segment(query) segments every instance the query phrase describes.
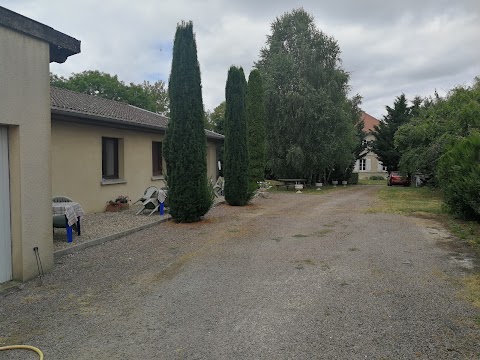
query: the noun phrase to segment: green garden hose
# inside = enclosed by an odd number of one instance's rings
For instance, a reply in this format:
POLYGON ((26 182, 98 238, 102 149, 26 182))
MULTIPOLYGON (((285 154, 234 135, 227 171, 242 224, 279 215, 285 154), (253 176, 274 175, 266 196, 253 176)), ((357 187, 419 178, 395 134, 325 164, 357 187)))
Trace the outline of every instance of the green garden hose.
POLYGON ((28 350, 36 352, 39 356, 40 360, 44 360, 44 356, 41 350, 33 346, 27 345, 11 345, 13 346, 8 346, 0 347, 0 351, 7 350, 15 350, 19 349, 28 350))

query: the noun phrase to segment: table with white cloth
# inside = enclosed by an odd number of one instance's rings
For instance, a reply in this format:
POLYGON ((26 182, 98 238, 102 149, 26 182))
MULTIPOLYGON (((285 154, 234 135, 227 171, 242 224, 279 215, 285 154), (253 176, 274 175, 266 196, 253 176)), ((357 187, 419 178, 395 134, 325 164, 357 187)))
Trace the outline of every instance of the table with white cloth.
POLYGON ((80 204, 76 202, 52 202, 52 211, 54 216, 65 216, 66 222, 67 234, 67 238, 68 242, 72 242, 72 226, 76 223, 77 229, 77 234, 81 236, 80 225, 80 220, 85 214, 80 204))

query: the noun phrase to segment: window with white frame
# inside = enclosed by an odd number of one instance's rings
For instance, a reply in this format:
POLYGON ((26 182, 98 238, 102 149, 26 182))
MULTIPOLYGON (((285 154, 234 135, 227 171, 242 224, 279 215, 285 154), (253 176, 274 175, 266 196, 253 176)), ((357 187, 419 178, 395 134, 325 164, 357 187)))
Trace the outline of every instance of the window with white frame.
POLYGON ((365 171, 366 169, 366 160, 367 159, 363 158, 359 160, 359 171, 365 171))

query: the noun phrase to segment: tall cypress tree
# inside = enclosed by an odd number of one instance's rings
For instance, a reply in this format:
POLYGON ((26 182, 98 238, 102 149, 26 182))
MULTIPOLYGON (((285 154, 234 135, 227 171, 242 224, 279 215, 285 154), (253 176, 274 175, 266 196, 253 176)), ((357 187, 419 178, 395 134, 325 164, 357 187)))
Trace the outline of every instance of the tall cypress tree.
POLYGON ((411 117, 411 109, 408 105, 408 101, 403 93, 395 99, 393 108, 386 106, 387 114, 379 125, 374 127, 374 134, 375 138, 372 144, 372 149, 389 172, 398 170, 398 167, 401 155, 399 151, 395 146, 394 141, 395 134, 399 127, 407 123, 411 117))
POLYGON ((265 154, 266 150, 265 139, 265 112, 263 96, 263 88, 261 76, 259 70, 255 69, 250 72, 247 88, 246 104, 247 122, 247 140, 249 157, 250 177, 250 185, 253 190, 257 188, 257 182, 264 180, 265 164, 265 154))
POLYGON ((243 68, 238 68, 233 66, 229 69, 226 87, 225 135, 224 150, 224 170, 225 186, 224 191, 226 200, 230 205, 237 206, 244 206, 250 199, 252 194, 249 188, 249 162, 247 144, 247 131, 245 101, 246 93, 246 82, 243 68))
POLYGON ((177 26, 174 42, 172 65, 168 89, 170 101, 170 119, 165 137, 164 151, 167 167, 168 184, 169 188, 168 193, 171 215, 177 222, 196 222, 210 209, 213 200, 208 186, 206 156, 206 136, 204 130, 204 111, 202 97, 200 71, 197 55, 197 51, 192 22, 183 22, 177 26))

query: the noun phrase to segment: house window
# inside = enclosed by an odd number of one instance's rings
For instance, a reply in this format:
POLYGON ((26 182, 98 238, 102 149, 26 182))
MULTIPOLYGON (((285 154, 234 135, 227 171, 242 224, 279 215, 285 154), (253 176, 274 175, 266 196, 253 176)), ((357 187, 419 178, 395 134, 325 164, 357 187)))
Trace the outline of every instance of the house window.
POLYGON ((118 138, 112 138, 102 137, 102 179, 118 179, 119 175, 118 146, 118 138))
POLYGON ((387 171, 387 166, 383 165, 383 171, 387 171))
POLYGON ((362 142, 362 146, 367 146, 368 144, 368 140, 367 139, 363 139, 362 142))
POLYGON ((365 171, 366 169, 366 159, 362 158, 364 159, 360 159, 359 162, 359 171, 365 171))
POLYGON ((163 174, 162 163, 162 143, 160 142, 152 142, 152 168, 153 176, 159 176, 163 174))

